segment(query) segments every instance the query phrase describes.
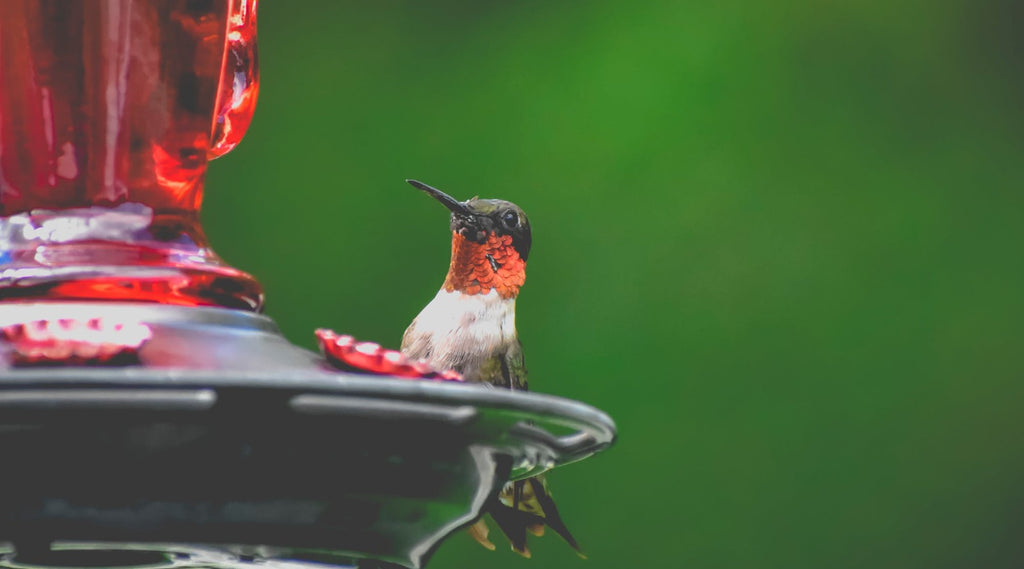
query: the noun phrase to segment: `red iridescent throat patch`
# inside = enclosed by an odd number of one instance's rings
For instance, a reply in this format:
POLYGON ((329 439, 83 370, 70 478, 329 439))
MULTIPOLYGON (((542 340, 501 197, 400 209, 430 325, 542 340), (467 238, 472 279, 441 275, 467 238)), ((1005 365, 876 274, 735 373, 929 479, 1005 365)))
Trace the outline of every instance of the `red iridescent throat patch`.
POLYGON ((484 244, 480 244, 470 240, 457 233, 453 233, 451 265, 443 287, 450 292, 458 290, 466 294, 487 294, 494 288, 502 298, 514 298, 525 281, 525 262, 512 245, 512 235, 498 236, 492 233, 484 244))

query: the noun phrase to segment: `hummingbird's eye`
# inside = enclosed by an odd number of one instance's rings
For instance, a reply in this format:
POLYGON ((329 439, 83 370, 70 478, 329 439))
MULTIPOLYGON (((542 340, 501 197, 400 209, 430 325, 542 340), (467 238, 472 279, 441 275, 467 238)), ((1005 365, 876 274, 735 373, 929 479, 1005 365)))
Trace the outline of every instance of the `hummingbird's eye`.
POLYGON ((502 214, 502 220, 508 227, 512 228, 517 226, 519 221, 518 215, 515 211, 509 210, 502 214))

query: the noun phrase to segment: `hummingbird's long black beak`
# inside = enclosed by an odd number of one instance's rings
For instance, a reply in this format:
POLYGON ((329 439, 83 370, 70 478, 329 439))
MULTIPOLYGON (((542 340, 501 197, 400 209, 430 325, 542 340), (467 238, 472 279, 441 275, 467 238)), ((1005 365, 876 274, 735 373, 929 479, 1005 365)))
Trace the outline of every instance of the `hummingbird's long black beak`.
POLYGON ((438 201, 451 211, 459 215, 470 216, 472 213, 465 203, 457 200, 440 190, 416 180, 409 179, 405 180, 411 185, 423 191, 438 201))

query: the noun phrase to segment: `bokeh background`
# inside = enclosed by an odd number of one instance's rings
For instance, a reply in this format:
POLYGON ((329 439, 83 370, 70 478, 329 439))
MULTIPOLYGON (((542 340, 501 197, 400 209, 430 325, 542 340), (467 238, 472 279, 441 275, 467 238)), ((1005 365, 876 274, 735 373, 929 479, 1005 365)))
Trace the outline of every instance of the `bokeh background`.
POLYGON ((504 548, 489 553, 460 533, 441 546, 431 568, 828 567, 1019 567, 1024 561, 1024 301, 1024 40, 1021 3, 1010 0, 691 2, 407 0, 372 2, 303 0, 260 5, 262 90, 254 124, 238 150, 211 165, 203 219, 215 248, 231 263, 258 276, 266 287, 269 312, 292 341, 313 348, 312 329, 325 325, 397 347, 404 328, 442 282, 450 253, 446 211, 402 180, 415 177, 463 198, 477 195, 515 200, 531 215, 535 243, 517 317, 534 389, 587 402, 609 412, 620 426, 620 442, 602 456, 556 471, 550 481, 565 518, 591 557, 581 562, 554 535, 533 541, 534 559, 525 562, 504 548))

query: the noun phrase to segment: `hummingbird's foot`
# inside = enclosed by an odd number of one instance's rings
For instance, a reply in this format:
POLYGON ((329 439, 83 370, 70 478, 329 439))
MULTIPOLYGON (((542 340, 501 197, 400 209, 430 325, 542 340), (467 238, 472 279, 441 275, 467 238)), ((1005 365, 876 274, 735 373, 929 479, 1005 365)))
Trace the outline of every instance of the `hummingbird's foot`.
POLYGON ((532 556, 532 554, 528 547, 524 543, 521 548, 514 545, 512 546, 512 550, 516 553, 529 560, 532 556))
POLYGON ((497 547, 488 539, 489 529, 484 519, 480 519, 469 527, 467 531, 471 537, 488 550, 494 551, 497 547))
POLYGON ((386 349, 374 342, 359 342, 349 335, 340 335, 331 330, 322 328, 315 331, 321 350, 329 363, 338 369, 360 373, 395 376, 414 379, 426 379, 446 381, 463 381, 462 375, 453 370, 439 370, 421 361, 411 361, 399 351, 386 349))
POLYGON ((32 366, 89 365, 111 366, 139 364, 139 350, 152 335, 151 327, 139 322, 113 322, 100 318, 86 320, 70 319, 40 320, 9 325, 0 329, 0 352, 6 352, 4 359, 15 367, 32 366))

